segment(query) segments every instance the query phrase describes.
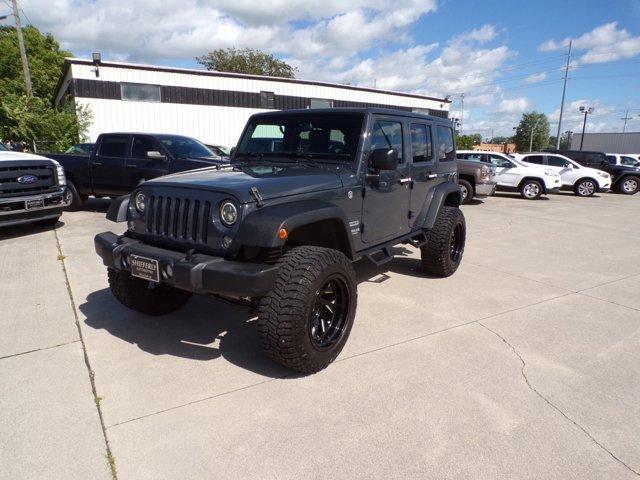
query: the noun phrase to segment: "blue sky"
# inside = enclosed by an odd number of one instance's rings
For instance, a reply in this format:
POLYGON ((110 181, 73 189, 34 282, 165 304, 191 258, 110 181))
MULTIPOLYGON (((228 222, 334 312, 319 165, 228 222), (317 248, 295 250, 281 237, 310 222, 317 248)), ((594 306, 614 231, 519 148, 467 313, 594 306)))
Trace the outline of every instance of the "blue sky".
POLYGON ((384 0, 325 0, 321 2, 305 0, 162 0, 22 0, 26 20, 55 35, 65 47, 78 56, 89 56, 92 51, 100 51, 105 59, 198 68, 193 58, 215 48, 250 47, 270 52, 298 67, 298 77, 444 96, 452 93, 454 116, 462 117, 460 93, 465 93, 464 133, 509 134, 524 111, 538 110, 548 114, 555 129, 562 87, 562 67, 566 59, 566 42, 575 40, 563 131, 581 129, 580 105, 594 106, 595 112, 588 120, 589 131, 620 131, 626 108, 632 118, 626 130, 640 131, 640 0, 537 2, 446 0, 407 0, 395 3, 384 0))

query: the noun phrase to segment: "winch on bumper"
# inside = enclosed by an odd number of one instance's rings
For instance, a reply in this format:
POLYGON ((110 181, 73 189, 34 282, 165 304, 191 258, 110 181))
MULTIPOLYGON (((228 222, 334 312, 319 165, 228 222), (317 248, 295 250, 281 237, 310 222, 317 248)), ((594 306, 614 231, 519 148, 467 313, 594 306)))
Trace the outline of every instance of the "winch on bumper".
POLYGON ((232 297, 261 297, 271 290, 277 274, 278 265, 232 261, 215 256, 200 254, 188 254, 155 247, 125 236, 118 236, 110 231, 96 235, 94 242, 96 251, 108 268, 131 272, 131 255, 158 262, 158 274, 160 282, 187 291, 200 294, 214 294, 232 297))

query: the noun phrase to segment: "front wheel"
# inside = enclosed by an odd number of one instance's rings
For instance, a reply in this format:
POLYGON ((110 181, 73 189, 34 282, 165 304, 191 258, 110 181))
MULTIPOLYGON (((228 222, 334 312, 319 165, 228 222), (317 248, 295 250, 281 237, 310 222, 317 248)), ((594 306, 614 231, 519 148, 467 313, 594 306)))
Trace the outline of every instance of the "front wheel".
POLYGON ((82 209, 85 201, 87 197, 80 195, 76 187, 73 182, 67 181, 67 190, 65 196, 65 201, 69 204, 66 208, 67 211, 77 211, 82 209))
POLYGON ((155 316, 167 314, 180 308, 191 298, 192 294, 188 292, 163 284, 158 284, 134 277, 126 271, 119 271, 112 269, 108 269, 108 279, 111 291, 116 298, 124 305, 129 308, 148 315, 155 316))
POLYGON ((574 190, 575 194, 582 197, 586 197, 593 196, 596 192, 598 190, 598 186, 594 180, 590 179, 582 179, 575 185, 574 190))
POLYGON ((441 206, 434 228, 426 232, 427 242, 421 249, 422 268, 429 273, 442 277, 447 277, 453 274, 459 266, 463 255, 466 238, 466 224, 464 216, 461 210, 455 207, 441 206))
POLYGON ((357 299, 357 284, 355 272, 349 259, 340 252, 332 249, 312 246, 300 246, 292 249, 282 256, 279 262, 278 276, 273 289, 259 301, 258 329, 263 351, 273 360, 287 367, 305 374, 315 373, 325 368, 334 361, 346 343, 354 321, 357 299))
POLYGON ((635 194, 639 191, 640 185, 640 178, 632 176, 623 179, 620 183, 620 192, 624 194, 631 195, 635 194))
POLYGON ((470 182, 459 178, 458 184, 459 182, 459 186, 461 193, 461 200, 462 204, 468 204, 473 199, 474 195, 474 191, 473 187, 470 182))
POLYGON ((540 198, 543 193, 543 189, 541 183, 536 180, 527 180, 521 185, 520 192, 522 197, 528 200, 536 200, 540 198))

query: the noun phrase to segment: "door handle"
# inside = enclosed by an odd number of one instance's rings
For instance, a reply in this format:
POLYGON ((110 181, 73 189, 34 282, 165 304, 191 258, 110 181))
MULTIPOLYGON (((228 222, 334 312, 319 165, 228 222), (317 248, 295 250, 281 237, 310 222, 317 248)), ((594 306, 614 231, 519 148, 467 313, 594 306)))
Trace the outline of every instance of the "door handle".
POLYGON ((437 174, 430 174, 432 173, 428 174, 427 178, 429 179, 433 179, 437 177, 437 174))
POLYGON ((92 166, 100 166, 103 164, 100 162, 92 162, 92 166))
POLYGON ((127 163, 126 168, 133 169, 137 168, 137 166, 136 165, 128 164, 127 163))
POLYGON ((410 177, 405 177, 407 178, 403 178, 399 179, 399 183, 401 184, 405 184, 411 182, 412 180, 412 178, 410 177))

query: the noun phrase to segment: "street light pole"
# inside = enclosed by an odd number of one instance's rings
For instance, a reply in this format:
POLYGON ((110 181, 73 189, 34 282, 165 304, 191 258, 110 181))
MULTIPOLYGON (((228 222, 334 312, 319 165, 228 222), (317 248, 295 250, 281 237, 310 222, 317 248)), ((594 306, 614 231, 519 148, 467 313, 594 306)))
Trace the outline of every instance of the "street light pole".
POLYGON ((12 0, 12 3, 17 34, 20 54, 22 62, 23 71, 25 79, 25 83, 27 94, 30 98, 32 95, 32 84, 28 61, 25 46, 19 13, 18 0, 12 0))
POLYGON ((583 126, 580 145, 580 149, 582 152, 583 146, 586 127, 587 115, 593 113, 594 109, 595 108, 591 107, 580 106, 578 110, 584 114, 583 126))

